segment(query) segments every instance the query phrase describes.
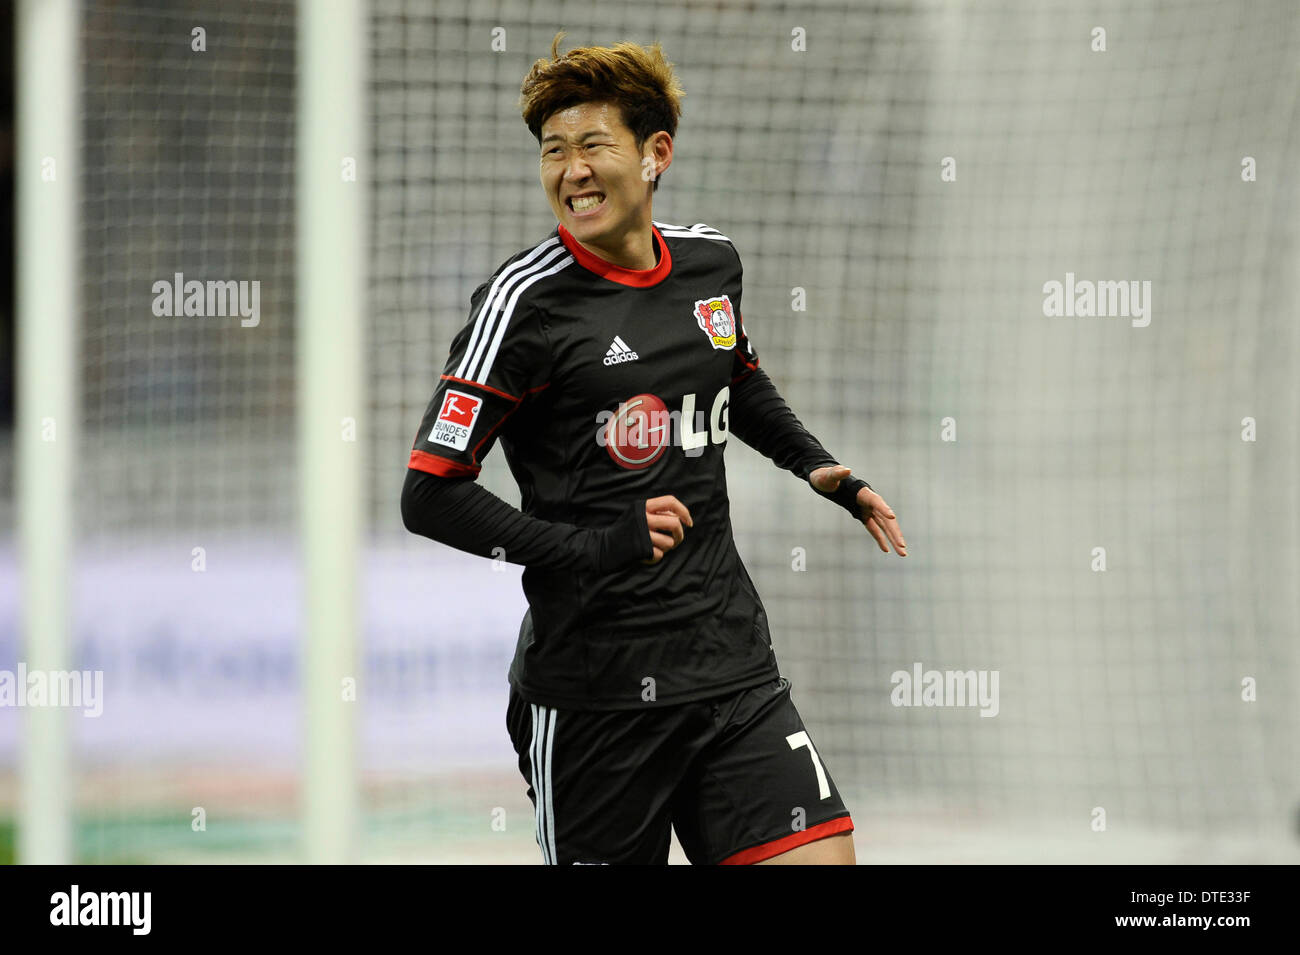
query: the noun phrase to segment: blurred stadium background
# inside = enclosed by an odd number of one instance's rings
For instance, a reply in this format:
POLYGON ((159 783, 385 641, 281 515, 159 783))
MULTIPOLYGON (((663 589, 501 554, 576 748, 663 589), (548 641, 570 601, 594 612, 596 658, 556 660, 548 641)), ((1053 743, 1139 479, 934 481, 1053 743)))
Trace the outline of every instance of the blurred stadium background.
MULTIPOLYGON (((727 457, 737 543, 767 607, 779 658, 820 753, 853 809, 860 862, 1293 862, 1300 860, 1298 738, 1300 379, 1296 222, 1300 9, 1294 2, 963 2, 469 3, 372 0, 358 44, 366 62, 363 280, 360 524, 355 856, 362 861, 539 862, 528 801, 504 727, 507 667, 524 607, 517 574, 405 533, 397 502, 412 436, 476 284, 554 226, 516 103, 521 77, 562 28, 574 45, 661 41, 687 92, 673 166, 655 197, 655 220, 714 225, 734 240, 746 265, 745 320, 764 364, 804 423, 897 509, 911 556, 885 556, 840 513, 735 440, 727 457), (1000 671, 1000 712, 891 706, 891 674, 917 662, 928 668, 1000 671), (1043 285, 1066 276, 1152 282, 1152 322, 1043 316, 1043 285), (957 181, 940 181, 942 158, 956 158, 957 181), (1241 180, 1244 156, 1256 159, 1258 181, 1241 180), (1258 680, 1258 701, 1241 701, 1246 677, 1258 680), (1091 830, 1094 806, 1106 809, 1106 832, 1091 830), (793 288, 806 289, 807 311, 791 310, 793 288), (1090 49, 1096 26, 1106 28, 1106 52, 1090 49), (1107 571, 1093 571, 1093 548, 1105 547, 1107 571)), ((303 328, 297 217, 314 196, 300 182, 300 11, 294 2, 86 2, 76 7, 77 159, 74 396, 77 417, 66 603, 72 666, 105 671, 104 715, 68 718, 70 857, 85 862, 285 861, 306 858, 307 738, 300 400, 303 328), (261 323, 153 315, 154 281, 188 278, 261 281, 261 323), (206 53, 191 50, 192 28, 206 30, 206 53)), ((0 671, 24 659, 14 424, 12 380, 6 377, 0 451, 0 671)), ((0 857, 12 860, 21 842, 24 712, 0 707, 0 857)), ((498 450, 482 480, 509 501, 519 498, 498 450)), ((27 320, 5 302, 6 376, 27 320)), ((5 13, 17 45, 30 3, 5 13)))

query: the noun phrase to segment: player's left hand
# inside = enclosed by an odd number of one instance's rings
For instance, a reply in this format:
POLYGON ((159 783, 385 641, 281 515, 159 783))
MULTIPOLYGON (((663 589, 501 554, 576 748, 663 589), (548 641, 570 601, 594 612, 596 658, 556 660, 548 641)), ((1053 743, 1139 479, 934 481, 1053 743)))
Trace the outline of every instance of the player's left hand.
MULTIPOLYGON (((882 552, 889 553, 889 542, 901 558, 907 556, 906 545, 894 512, 880 495, 866 486, 859 490, 857 497, 862 523, 875 539, 882 552)), ((841 482, 850 476, 851 469, 842 465, 815 469, 809 476, 809 481, 816 489, 829 493, 835 491, 841 482)))

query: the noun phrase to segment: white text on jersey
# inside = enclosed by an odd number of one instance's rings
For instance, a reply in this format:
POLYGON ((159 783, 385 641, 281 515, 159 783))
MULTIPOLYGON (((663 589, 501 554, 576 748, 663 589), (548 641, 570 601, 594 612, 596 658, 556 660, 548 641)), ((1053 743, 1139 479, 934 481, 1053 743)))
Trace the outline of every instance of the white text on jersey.
POLYGON ((610 366, 625 362, 638 360, 638 354, 627 346, 620 336, 616 335, 602 362, 607 366, 610 366))

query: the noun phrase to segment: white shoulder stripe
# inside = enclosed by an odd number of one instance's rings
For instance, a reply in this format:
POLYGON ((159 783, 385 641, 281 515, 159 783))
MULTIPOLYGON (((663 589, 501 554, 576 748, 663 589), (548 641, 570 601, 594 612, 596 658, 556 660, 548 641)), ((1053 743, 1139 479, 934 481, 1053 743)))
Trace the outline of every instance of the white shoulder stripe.
POLYGON ((706 239, 730 242, 731 240, 727 236, 720 234, 707 234, 690 231, 675 231, 664 229, 659 230, 663 236, 683 237, 688 238, 706 239))
POLYGON ((526 289, 541 279, 561 271, 574 263, 574 259, 567 249, 562 248, 554 251, 549 258, 543 260, 538 264, 539 268, 550 264, 544 271, 532 272, 522 278, 515 286, 507 302, 492 338, 491 345, 478 372, 474 374, 472 380, 486 384, 495 357, 509 325, 509 322, 519 298, 526 289))
POLYGON ((523 258, 504 268, 494 281, 481 307, 463 357, 455 373, 456 377, 485 383, 500 342, 508 325, 519 296, 525 288, 546 275, 553 274, 572 262, 572 258, 556 237, 543 242, 523 258), (542 271, 558 259, 562 261, 548 271, 542 271))
POLYGON ((655 221, 652 223, 658 227, 662 235, 669 236, 692 238, 703 238, 730 242, 731 240, 717 230, 703 223, 698 223, 689 227, 655 221))
POLYGON ((482 342, 487 329, 491 326, 492 318, 497 307, 498 297, 503 285, 509 285, 515 273, 527 269, 532 262, 549 249, 554 248, 558 241, 555 237, 540 244, 525 257, 503 269, 494 281, 480 308, 471 337, 461 362, 456 369, 455 377, 468 378, 467 373, 473 365, 477 355, 481 352, 482 342))

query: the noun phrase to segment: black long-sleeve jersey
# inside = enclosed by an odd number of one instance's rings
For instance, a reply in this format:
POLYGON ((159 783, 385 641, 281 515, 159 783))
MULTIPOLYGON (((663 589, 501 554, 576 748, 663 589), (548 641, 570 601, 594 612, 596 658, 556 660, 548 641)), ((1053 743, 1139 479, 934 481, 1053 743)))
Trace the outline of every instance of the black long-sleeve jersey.
MULTIPOLYGON (((407 528, 468 551, 526 565, 522 583, 528 604, 509 678, 524 700, 563 709, 620 709, 701 700, 778 677, 763 605, 733 543, 724 462, 725 443, 732 432, 805 481, 813 469, 837 463, 790 411, 762 369, 741 317, 742 266, 731 240, 703 223, 688 227, 653 223, 657 265, 644 271, 617 267, 589 253, 559 224, 546 240, 509 258, 472 296, 470 321, 458 333, 410 454, 402 507, 407 528), (652 565, 644 501, 674 494, 694 518, 681 544, 652 565), (498 440, 521 492, 522 514, 474 483, 483 459, 498 440)), ((828 495, 857 516, 856 493, 865 483, 853 478, 828 495)))

